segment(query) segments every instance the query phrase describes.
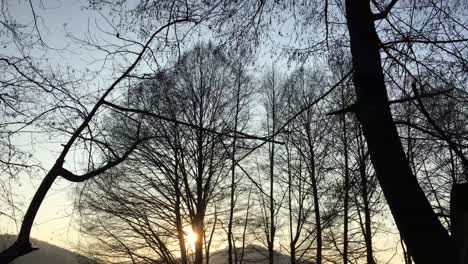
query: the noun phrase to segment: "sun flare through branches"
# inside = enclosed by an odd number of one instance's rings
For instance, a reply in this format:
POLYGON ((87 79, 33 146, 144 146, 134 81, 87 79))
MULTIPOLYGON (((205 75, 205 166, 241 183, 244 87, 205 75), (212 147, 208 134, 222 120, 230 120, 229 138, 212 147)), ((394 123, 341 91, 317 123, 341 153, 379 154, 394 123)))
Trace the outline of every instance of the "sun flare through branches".
POLYGON ((185 227, 184 230, 184 237, 186 241, 186 243, 191 249, 195 248, 195 244, 198 240, 198 235, 196 232, 195 233, 191 227, 185 227))

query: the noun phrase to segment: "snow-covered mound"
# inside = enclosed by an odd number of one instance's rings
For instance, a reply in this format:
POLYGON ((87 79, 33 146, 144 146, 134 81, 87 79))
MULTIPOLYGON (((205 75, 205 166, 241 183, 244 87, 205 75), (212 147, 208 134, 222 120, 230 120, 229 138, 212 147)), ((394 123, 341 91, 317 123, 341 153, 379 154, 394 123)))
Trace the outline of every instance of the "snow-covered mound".
MULTIPOLYGON (((39 249, 24 256, 20 257, 12 262, 14 264, 95 264, 97 263, 81 255, 68 250, 36 239, 32 239, 31 241, 34 247, 40 248, 39 249)), ((0 251, 3 250, 14 242, 15 237, 11 235, 0 235, 0 251)))
MULTIPOLYGON (((34 247, 38 247, 40 249, 21 257, 12 262, 12 264, 97 264, 97 262, 71 251, 36 239, 32 239, 32 243, 34 247)), ((244 249, 243 256, 243 263, 248 264, 264 264, 268 263, 268 251, 266 248, 256 245, 249 245, 244 249)), ((228 264, 228 250, 225 249, 210 253, 210 264, 228 264)), ((0 235, 0 251, 4 249, 14 241, 15 237, 11 235, 0 235)), ((290 264, 290 257, 275 251, 274 260, 274 264, 290 264)), ((239 259, 242 253, 240 248, 238 248, 237 252, 239 259)), ((313 264, 312 262, 302 263, 305 264, 313 264)))
MULTIPOLYGON (((248 245, 244 250, 243 263, 250 264, 264 264, 268 263, 268 250, 263 247, 255 245, 248 245)), ((228 264, 228 249, 221 250, 211 253, 210 260, 210 264, 228 264)), ((275 251, 274 258, 274 264, 290 264, 290 257, 275 251)), ((241 251, 240 247, 237 251, 239 259, 241 255, 241 251)))

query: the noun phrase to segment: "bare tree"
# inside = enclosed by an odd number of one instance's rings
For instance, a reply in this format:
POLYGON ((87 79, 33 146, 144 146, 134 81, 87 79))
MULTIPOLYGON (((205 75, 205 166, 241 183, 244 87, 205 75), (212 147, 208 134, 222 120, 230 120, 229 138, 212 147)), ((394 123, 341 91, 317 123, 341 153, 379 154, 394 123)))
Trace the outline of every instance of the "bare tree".
MULTIPOLYGON (((236 155, 243 152, 238 150, 239 147, 243 147, 242 141, 239 141, 236 135, 234 135, 231 145, 231 171, 229 215, 227 235, 228 243, 228 258, 229 264, 235 263, 236 264, 239 262, 239 256, 235 242, 236 238, 233 231, 235 227, 235 217, 234 213, 236 208, 236 201, 242 194, 240 189, 238 175, 236 178, 236 166, 237 168, 236 155)), ((233 130, 238 132, 240 126, 245 129, 247 124, 245 115, 241 110, 245 109, 248 102, 247 98, 252 89, 250 78, 246 75, 245 62, 242 64, 241 59, 246 59, 241 56, 233 66, 237 74, 235 84, 236 88, 235 93, 234 125, 233 130)), ((248 203, 246 213, 248 216, 249 205, 248 203)), ((244 246, 240 248, 243 250, 244 246)))
MULTIPOLYGON (((298 146, 305 142, 300 142, 303 138, 301 126, 296 122, 292 122, 286 129, 286 133, 282 136, 286 142, 284 158, 286 164, 285 169, 287 177, 288 203, 289 233, 289 251, 291 263, 300 263, 306 259, 310 258, 311 252, 311 247, 313 247, 314 238, 313 225, 309 226, 309 220, 312 216, 314 212, 313 193, 313 189, 311 185, 310 176, 307 168, 310 161, 303 154, 298 146)), ((302 68, 292 73, 289 77, 284 87, 285 99, 284 105, 286 109, 283 114, 286 118, 294 114, 297 110, 297 105, 306 95, 299 91, 305 86, 314 85, 307 82, 304 77, 304 69, 302 68)))
MULTIPOLYGON (((47 173, 32 199, 23 219, 17 240, 8 248, 0 254, 1 261, 6 263, 18 257, 35 250, 29 241, 29 237, 34 219, 45 196, 54 182, 59 176, 71 182, 82 182, 92 178, 106 171, 125 160, 138 144, 145 140, 137 130, 132 144, 124 148, 108 145, 105 133, 101 134, 98 119, 105 110, 104 105, 110 94, 121 87, 123 80, 128 79, 139 65, 142 59, 154 51, 149 48, 160 34, 167 34, 167 30, 177 24, 191 21, 188 17, 179 18, 171 15, 169 19, 149 34, 144 42, 137 42, 127 41, 129 60, 131 60, 108 86, 89 102, 84 99, 74 92, 74 87, 85 83, 86 79, 79 79, 72 69, 63 70, 52 68, 41 69, 40 65, 41 61, 24 53, 24 58, 2 57, 3 67, 11 73, 5 76, 5 85, 12 88, 2 98, 7 98, 22 90, 21 87, 30 87, 31 93, 26 93, 19 99, 25 102, 30 95, 40 99, 51 100, 51 107, 45 111, 30 108, 21 110, 24 106, 17 103, 14 108, 23 113, 19 118, 15 130, 42 118, 49 113, 59 113, 54 118, 60 117, 65 122, 50 122, 48 127, 52 127, 63 136, 68 137, 59 153, 55 163, 47 173), (75 173, 65 168, 64 164, 67 156, 78 145, 82 146, 89 155, 88 167, 81 173, 75 173), (108 154, 105 159, 96 158, 96 153, 108 154), (33 94, 35 90, 45 93, 46 96, 33 94)), ((19 41, 23 36, 11 31, 12 42, 19 41)), ((118 54, 118 50, 111 50, 110 56, 118 54)), ((15 149, 8 146, 10 153, 15 149)))
MULTIPOLYGON (((188 263, 190 244, 186 241, 191 238, 194 248, 194 263, 202 263, 204 251, 208 262, 210 245, 214 234, 220 213, 217 207, 226 197, 226 186, 232 189, 236 183, 232 175, 235 165, 232 161, 233 151, 227 146, 244 137, 242 131, 246 123, 249 89, 247 79, 240 66, 230 62, 220 49, 208 44, 199 44, 190 51, 182 55, 180 60, 172 70, 156 73, 153 80, 148 80, 141 83, 134 93, 129 94, 127 106, 115 107, 124 112, 134 112, 145 117, 135 125, 121 124, 119 114, 113 118, 115 123, 110 128, 114 133, 117 141, 133 142, 133 138, 125 135, 126 131, 142 130, 151 140, 138 146, 118 170, 119 177, 114 186, 108 182, 108 177, 98 180, 94 191, 87 203, 88 211, 86 230, 100 241, 105 237, 121 244, 120 250, 129 258, 142 259, 150 257, 142 254, 135 256, 136 252, 140 252, 145 249, 154 251, 159 258, 170 263, 175 261, 173 243, 178 244, 182 263, 188 263), (130 227, 128 238, 138 236, 140 242, 130 241, 118 241, 120 232, 126 227, 130 227), (107 226, 105 218, 113 221, 114 217, 120 219, 120 225, 107 226), (187 238, 186 228, 193 229, 194 237, 187 238), (100 221, 96 221, 95 213, 99 213, 100 221), (211 233, 206 233, 210 224, 212 229, 211 233), (103 229, 108 234, 104 237, 103 229)), ((232 211, 235 206, 231 206, 229 226, 232 240, 232 211)), ((230 204, 235 194, 232 190, 230 196, 230 204)), ((111 253, 113 248, 107 248, 111 253)))
MULTIPOLYGON (((313 214, 315 227, 316 247, 316 252, 315 261, 322 264, 323 258, 323 250, 324 246, 323 231, 327 223, 324 222, 324 217, 327 213, 325 208, 322 208, 320 200, 322 196, 322 186, 326 181, 326 161, 329 149, 329 143, 326 132, 329 126, 321 111, 324 111, 323 105, 317 105, 308 109, 297 118, 297 122, 294 122, 293 135, 294 139, 293 143, 296 150, 303 159, 306 173, 311 189, 311 196, 313 207, 313 214)), ((298 112, 297 106, 306 105, 310 105, 312 101, 316 99, 323 84, 326 83, 322 72, 300 68, 293 74, 292 92, 290 93, 294 94, 296 109, 293 111, 298 112)))
MULTIPOLYGON (((267 201, 265 201, 265 197, 261 194, 262 207, 264 226, 264 230, 268 252, 268 263, 273 264, 274 262, 274 255, 275 239, 278 226, 277 222, 278 212, 282 202, 282 198, 280 197, 275 198, 275 179, 278 178, 278 172, 276 172, 276 156, 278 151, 274 142, 268 142, 268 171, 264 173, 268 176, 268 194, 267 201)), ((276 133, 279 126, 279 117, 282 110, 282 101, 283 97, 281 73, 279 73, 273 66, 272 69, 265 73, 264 79, 262 81, 261 87, 264 99, 263 103, 266 111, 266 129, 268 134, 272 135, 276 133)))
MULTIPOLYGON (((394 0, 386 1, 357 1, 349 0, 333 2, 327 1, 241 1, 155 1, 139 1, 134 5, 129 5, 124 1, 91 1, 91 8, 106 8, 115 12, 121 33, 132 31, 146 38, 159 29, 167 29, 175 23, 190 20, 202 21, 200 31, 209 33, 228 46, 250 43, 252 50, 261 43, 273 43, 272 49, 293 59, 304 60, 311 58, 319 61, 323 53, 334 52, 330 47, 334 43, 349 49, 352 60, 352 72, 356 101, 341 109, 335 110, 335 114, 354 114, 359 122, 378 181, 409 254, 417 263, 448 263, 465 262, 456 249, 454 241, 463 240, 455 229, 453 234, 449 233, 445 218, 433 210, 445 207, 438 204, 434 207, 430 202, 446 196, 451 183, 454 190, 461 189, 459 174, 454 182, 445 181, 444 188, 434 188, 434 179, 422 181, 426 169, 417 173, 411 165, 412 156, 417 155, 403 147, 397 125, 423 132, 445 142, 447 153, 452 154, 452 175, 458 172, 466 173, 466 161, 463 151, 465 129, 454 130, 437 117, 437 111, 427 110, 426 91, 440 96, 444 90, 451 89, 466 94, 467 71, 466 48, 468 44, 465 1, 438 2, 434 1, 410 2, 394 0), (399 103, 412 101, 415 105, 420 118, 424 118, 426 127, 410 122, 395 122, 395 109, 399 103), (293 43, 285 48, 284 43, 293 43)), ((61 175, 68 179, 78 180, 63 169, 64 157, 85 129, 105 99, 99 99, 97 105, 85 114, 84 122, 71 130, 72 135, 56 164, 46 178, 26 215, 18 242, 24 253, 31 250, 28 241, 31 222, 45 193, 57 176, 61 175)), ((291 123, 318 102, 313 101, 308 103, 282 125, 277 126, 272 130, 275 138, 291 123)), ((267 215, 271 220, 268 225, 269 249, 273 249, 275 233, 274 213, 271 209, 267 215)), ((202 232, 204 208, 196 207, 201 204, 199 200, 195 204, 197 214, 193 221, 197 232, 202 232)), ((143 56, 143 52, 127 71, 103 94, 104 98, 135 66, 143 56)), ((154 51, 181 49, 179 44, 157 47, 154 51)), ((320 101, 343 81, 339 81, 319 97, 320 101)), ((182 36, 178 27, 172 27, 174 31, 164 36, 182 36)), ((274 184, 270 184, 269 205, 273 204, 274 184)), ((275 149, 272 145, 269 159, 271 164, 275 163, 275 149)), ((8 67, 20 73, 14 66, 23 61, 9 62, 8 67)), ((92 176, 109 168, 105 166, 86 176, 92 176)), ((272 165, 269 171, 271 178, 276 171, 272 165)), ((33 82, 26 78, 27 83, 41 84, 46 82, 33 82)), ((143 51, 148 51, 149 45, 143 44, 143 51)), ((114 165, 120 159, 116 159, 107 164, 114 165)), ((199 143, 203 133, 198 129, 199 143)), ((200 176, 202 167, 199 163, 198 169, 200 176)), ((32 69, 29 64, 24 64, 28 70, 32 69)), ((463 98, 459 103, 467 105, 463 98)), ((125 153, 116 156, 125 158, 125 153)), ((46 80, 43 75, 38 80, 46 80)))

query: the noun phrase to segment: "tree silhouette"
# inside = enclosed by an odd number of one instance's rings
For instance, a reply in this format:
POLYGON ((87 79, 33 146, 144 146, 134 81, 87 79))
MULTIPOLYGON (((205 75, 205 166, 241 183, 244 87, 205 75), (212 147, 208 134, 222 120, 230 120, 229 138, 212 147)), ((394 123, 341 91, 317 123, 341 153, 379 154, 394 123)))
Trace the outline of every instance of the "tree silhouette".
MULTIPOLYGON (((410 2, 394 0, 386 1, 375 0, 361 1, 354 0, 334 1, 229 1, 225 0, 205 1, 138 1, 132 6, 123 1, 90 1, 89 9, 110 11, 118 23, 115 36, 126 43, 110 51, 112 55, 120 54, 127 45, 139 46, 139 51, 126 53, 134 59, 118 76, 80 118, 81 122, 67 131, 69 136, 53 167, 49 170, 34 197, 26 214, 16 243, 0 255, 4 263, 32 251, 29 238, 32 223, 45 195, 58 176, 73 182, 81 182, 92 178, 123 162, 139 144, 147 139, 142 136, 124 149, 117 147, 116 151, 104 141, 87 133, 102 108, 137 114, 149 113, 123 108, 107 100, 108 95, 125 80, 133 77, 134 69, 144 60, 152 60, 158 52, 167 50, 179 53, 185 41, 190 42, 190 32, 197 27, 199 34, 207 32, 225 48, 247 47, 246 52, 251 54, 263 43, 272 43, 269 50, 288 57, 292 63, 305 62, 309 57, 319 61, 324 54, 333 54, 335 46, 346 48, 352 60, 352 73, 343 75, 339 81, 315 100, 305 105, 273 131, 273 138, 283 133, 288 125, 344 82, 351 74, 356 96, 355 101, 330 113, 337 115, 354 115, 359 122, 378 181, 410 257, 417 263, 462 263, 466 261, 459 247, 460 235, 459 196, 454 194, 462 190, 468 169, 464 151, 466 144, 466 127, 453 128, 444 123, 441 107, 428 108, 431 98, 452 98, 452 103, 466 104, 467 58, 468 28, 466 18, 466 3, 462 1, 439 2, 430 0, 410 2), (419 131, 444 142, 443 149, 451 155, 452 175, 449 180, 444 182, 442 191, 438 191, 432 186, 424 187, 419 176, 420 172, 415 170, 411 134, 407 135, 409 143, 404 147, 401 138, 403 129, 419 131), (64 168, 65 158, 77 141, 91 143, 110 155, 102 164, 79 175, 64 168), (452 186, 454 191, 450 226, 444 225, 440 220, 448 221, 447 214, 435 212, 428 198, 438 200, 437 211, 447 207, 438 198, 452 186), (419 119, 396 120, 399 105, 409 103, 415 106, 419 119), (146 40, 142 42, 130 40, 123 37, 130 33, 146 40), (160 45, 151 45, 156 39, 160 45)), ((14 91, 1 94, 0 99, 10 113, 20 108, 22 101, 11 95, 28 85, 50 94, 61 90, 64 79, 38 71, 38 62, 28 58, 2 56, 2 68, 8 69, 13 79, 4 78, 2 85, 14 91)), ((27 123, 41 116, 41 111, 33 111, 22 123, 27 123)), ((3 135, 0 139, 6 150, 16 150, 3 135)), ((9 37, 11 42, 24 40, 26 36, 12 33, 9 37)), ((8 32, 18 32, 19 28, 10 22, 5 24, 8 32)), ((109 47, 89 41, 88 45, 108 51, 109 47)), ((202 133, 202 125, 185 124, 202 133)), ((71 100, 75 99, 67 89, 62 95, 71 100)), ((37 40, 44 45, 40 31, 35 31, 37 40)), ((198 214, 196 227, 201 228, 202 217, 198 214)), ((33 11, 33 28, 37 30, 36 15, 33 11)), ((237 164, 254 150, 232 162, 237 164)), ((455 111, 445 111, 447 116, 454 117, 455 111)), ((270 239, 273 244, 274 230, 270 228, 270 239)), ((15 165, 13 161, 7 159, 6 165, 15 165)), ((268 137, 259 147, 271 141, 268 137)), ((219 131, 209 131, 213 133, 225 134, 219 131)))

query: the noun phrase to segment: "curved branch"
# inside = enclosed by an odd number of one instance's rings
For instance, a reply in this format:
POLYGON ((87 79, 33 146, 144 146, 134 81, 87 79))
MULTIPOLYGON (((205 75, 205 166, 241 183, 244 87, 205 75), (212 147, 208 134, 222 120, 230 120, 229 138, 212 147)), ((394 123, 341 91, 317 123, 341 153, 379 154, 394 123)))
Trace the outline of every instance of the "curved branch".
POLYGON ((129 155, 134 151, 137 146, 142 141, 138 141, 133 144, 131 148, 130 148, 120 157, 114 160, 109 162, 105 165, 97 169, 82 175, 77 175, 66 169, 62 167, 58 168, 57 171, 57 175, 58 175, 67 180, 73 182, 83 182, 103 173, 108 170, 116 166, 125 160, 126 160, 129 155))

